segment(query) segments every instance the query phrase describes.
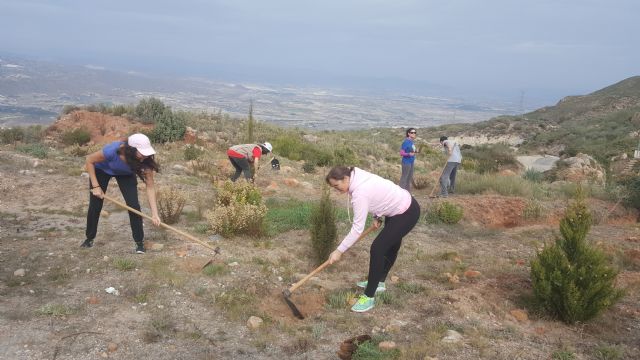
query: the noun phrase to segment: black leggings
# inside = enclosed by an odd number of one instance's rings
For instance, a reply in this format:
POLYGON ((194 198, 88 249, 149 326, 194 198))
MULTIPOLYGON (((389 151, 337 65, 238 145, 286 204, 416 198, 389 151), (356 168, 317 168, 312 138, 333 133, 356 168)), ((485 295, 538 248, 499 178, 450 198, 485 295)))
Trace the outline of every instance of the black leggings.
MULTIPOLYGON (((137 179, 135 175, 115 176, 110 175, 99 169, 95 169, 96 176, 99 184, 105 194, 106 193, 109 181, 112 177, 115 177, 126 204, 130 207, 140 211, 140 206, 138 198, 137 185, 137 179)), ((96 237, 99 218, 103 205, 104 200, 90 194, 89 207, 87 217, 86 238, 92 240, 96 237)), ((134 241, 137 243, 143 242, 144 236, 142 217, 136 213, 129 212, 130 225, 134 241)), ((90 181, 88 186, 91 187, 90 181)))
POLYGON ((229 156, 229 159, 236 171, 231 177, 231 180, 234 182, 239 178, 241 173, 244 173, 245 180, 250 181, 252 178, 252 173, 249 162, 246 158, 235 158, 229 156))
POLYGON ((412 201, 410 207, 402 214, 390 217, 386 217, 384 227, 372 243, 370 251, 370 260, 367 286, 364 293, 369 297, 374 297, 379 282, 384 282, 389 272, 396 260, 402 241, 403 237, 411 231, 417 223, 420 217, 420 207, 416 200, 412 196, 412 201))

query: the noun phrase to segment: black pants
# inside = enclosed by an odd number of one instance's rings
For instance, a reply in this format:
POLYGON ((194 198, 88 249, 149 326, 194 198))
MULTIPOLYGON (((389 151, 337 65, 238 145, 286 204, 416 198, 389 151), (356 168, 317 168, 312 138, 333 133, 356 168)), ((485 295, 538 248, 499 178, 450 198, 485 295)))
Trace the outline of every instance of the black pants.
POLYGON ((374 297, 379 282, 385 281, 388 274, 395 262, 402 242, 403 237, 411 231, 417 223, 420 217, 420 207, 416 200, 412 196, 412 201, 410 207, 402 214, 390 217, 386 217, 384 227, 372 243, 370 251, 370 260, 367 286, 364 293, 369 297, 374 297))
MULTIPOLYGON (((140 211, 141 208, 138 200, 137 183, 137 179, 135 175, 121 176, 113 176, 106 173, 99 169, 95 170, 98 182, 104 193, 106 193, 109 181, 112 177, 116 178, 118 185, 126 203, 130 207, 140 211)), ((87 216, 86 238, 92 240, 96 237, 98 224, 100 215, 103 205, 104 200, 90 194, 89 205, 87 216)), ((129 212, 130 225, 134 241, 137 243, 143 242, 144 236, 142 217, 136 213, 129 212)), ((91 182, 88 186, 91 187, 91 182)))
POLYGON ((245 180, 250 181, 252 178, 252 173, 249 162, 248 162, 247 158, 235 158, 229 156, 229 160, 236 170, 235 174, 231 176, 231 180, 234 182, 238 179, 241 173, 244 173, 245 180))

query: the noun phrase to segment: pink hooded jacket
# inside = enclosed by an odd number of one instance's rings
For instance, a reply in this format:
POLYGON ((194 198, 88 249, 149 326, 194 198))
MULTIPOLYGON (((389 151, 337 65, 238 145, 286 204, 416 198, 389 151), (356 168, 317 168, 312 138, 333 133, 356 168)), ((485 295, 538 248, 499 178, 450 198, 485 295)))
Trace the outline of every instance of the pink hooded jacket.
POLYGON ((409 192, 390 181, 379 176, 356 167, 352 172, 350 178, 350 183, 348 191, 351 197, 351 202, 354 214, 353 223, 351 230, 336 249, 343 253, 354 244, 357 239, 364 230, 368 213, 372 213, 375 216, 395 216, 403 213, 408 209, 411 204, 412 198, 409 192))

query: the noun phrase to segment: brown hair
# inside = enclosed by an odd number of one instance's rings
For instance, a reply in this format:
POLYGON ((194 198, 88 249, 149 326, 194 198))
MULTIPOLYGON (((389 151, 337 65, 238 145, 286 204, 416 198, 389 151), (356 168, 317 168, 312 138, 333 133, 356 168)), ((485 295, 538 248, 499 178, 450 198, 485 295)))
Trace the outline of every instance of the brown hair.
POLYGON ((118 154, 124 154, 125 158, 125 161, 130 168, 142 181, 146 183, 144 174, 146 170, 151 170, 156 172, 160 172, 160 166, 155 162, 154 155, 148 156, 142 161, 137 158, 137 149, 129 145, 127 141, 125 141, 124 147, 118 150, 118 154))
POLYGON ((350 177, 354 167, 338 166, 334 166, 329 172, 326 176, 325 180, 328 184, 330 179, 338 180, 342 180, 346 177, 350 177))

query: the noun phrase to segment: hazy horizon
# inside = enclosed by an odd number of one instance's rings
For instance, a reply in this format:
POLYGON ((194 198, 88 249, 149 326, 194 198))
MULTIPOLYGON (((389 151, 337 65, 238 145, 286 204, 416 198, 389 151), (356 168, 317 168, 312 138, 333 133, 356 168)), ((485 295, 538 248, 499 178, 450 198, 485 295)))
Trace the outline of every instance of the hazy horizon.
POLYGON ((230 81, 362 89, 463 97, 488 98, 515 103, 522 101, 527 108, 553 104, 564 96, 586 94, 638 74, 639 51, 634 38, 640 27, 634 16, 640 12, 640 3, 628 0, 606 1, 582 0, 523 2, 500 0, 485 2, 466 0, 448 2, 399 0, 395 1, 369 0, 320 2, 281 0, 267 2, 186 0, 181 2, 140 0, 135 2, 113 1, 105 2, 24 0, 16 1, 0 0, 0 30, 6 35, 0 38, 0 47, 3 51, 50 61, 169 76, 193 76, 230 81))

